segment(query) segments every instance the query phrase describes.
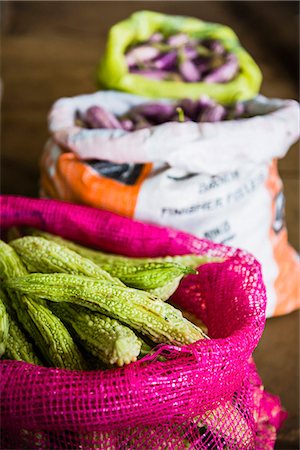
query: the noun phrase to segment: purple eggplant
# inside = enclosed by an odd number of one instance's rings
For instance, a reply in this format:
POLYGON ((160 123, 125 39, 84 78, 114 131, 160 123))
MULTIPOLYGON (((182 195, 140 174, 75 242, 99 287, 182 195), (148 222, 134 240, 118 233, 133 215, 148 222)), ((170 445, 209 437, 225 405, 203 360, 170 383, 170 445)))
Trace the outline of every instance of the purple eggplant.
POLYGON ((121 119, 120 122, 122 126, 122 128, 126 131, 132 131, 134 128, 134 124, 132 120, 125 118, 123 119, 121 119))
POLYGON ((153 34, 148 40, 149 43, 158 43, 163 41, 164 39, 164 37, 162 33, 157 32, 153 34))
POLYGON ((246 110, 244 103, 238 102, 237 103, 231 106, 227 107, 227 114, 226 118, 227 120, 231 120, 238 119, 244 116, 245 116, 246 110))
POLYGON ((187 44, 190 42, 190 38, 187 34, 183 33, 179 33, 171 36, 167 39, 167 44, 173 47, 179 47, 187 44))
POLYGON ((245 114, 246 110, 244 103, 238 102, 234 105, 233 112, 233 118, 239 118, 245 114))
POLYGON ((186 59, 192 60, 198 57, 198 53, 197 48, 193 47, 195 46, 187 45, 182 50, 183 53, 186 59))
POLYGON ((196 121, 199 111, 199 106, 198 102, 188 98, 184 98, 178 105, 180 107, 181 107, 186 117, 188 117, 192 120, 196 121))
POLYGON ((160 103, 145 103, 132 108, 131 114, 137 114, 145 118, 149 121, 156 123, 161 123, 167 121, 174 115, 176 110, 174 105, 170 104, 160 103))
POLYGON ((177 60, 177 51, 174 51, 163 54, 162 54, 152 63, 152 67, 153 67, 160 70, 167 70, 175 67, 177 60))
POLYGON ((205 75, 209 73, 210 69, 209 64, 210 66, 210 59, 205 57, 199 56, 197 58, 193 60, 193 62, 196 66, 199 73, 200 80, 201 82, 204 76, 205 75))
POLYGON ((197 122, 218 122, 223 120, 226 116, 226 108, 219 104, 215 104, 211 106, 207 106, 205 109, 204 107, 203 111, 199 114, 197 122))
POLYGON ((97 128, 118 129, 122 129, 122 126, 118 119, 109 111, 99 106, 91 106, 86 112, 84 118, 85 122, 89 128, 97 128))
POLYGON ((206 95, 203 95, 198 101, 198 106, 200 111, 202 111, 206 109, 212 107, 218 104, 212 99, 206 95))
POLYGON ((138 65, 148 61, 152 60, 158 56, 159 56, 160 52, 158 49, 150 45, 140 45, 128 51, 125 56, 128 66, 131 67, 135 65, 138 65))
POLYGON ((188 82, 196 82, 200 80, 200 73, 195 63, 190 60, 187 59, 180 63, 179 67, 179 71, 184 80, 188 82))
POLYGON ((239 67, 237 57, 233 54, 228 54, 225 63, 221 66, 213 70, 203 78, 203 82, 204 81, 208 83, 222 83, 227 82, 233 79, 236 75, 239 67))
POLYGON ((215 54, 223 55, 225 53, 225 49, 223 45, 220 42, 220 41, 213 39, 206 39, 201 42, 201 45, 205 47, 209 50, 215 54))

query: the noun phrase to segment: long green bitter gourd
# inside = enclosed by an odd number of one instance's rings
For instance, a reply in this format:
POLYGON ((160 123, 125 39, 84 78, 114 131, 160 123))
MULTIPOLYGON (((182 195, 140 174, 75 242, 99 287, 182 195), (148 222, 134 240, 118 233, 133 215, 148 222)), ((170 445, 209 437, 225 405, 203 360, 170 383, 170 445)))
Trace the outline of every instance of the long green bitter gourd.
POLYGON ((159 343, 163 342, 188 344, 207 337, 200 329, 185 319, 179 310, 146 292, 130 288, 112 285, 111 283, 82 276, 65 274, 31 274, 24 277, 11 279, 6 282, 7 288, 32 296, 53 301, 64 301, 80 305, 112 317, 126 324, 137 331, 148 336, 155 342, 159 343))
POLYGON ((82 256, 75 252, 53 241, 50 241, 42 237, 27 236, 11 241, 10 243, 30 272, 55 273, 68 273, 88 276, 108 281, 115 284, 124 285, 118 279, 114 278, 107 272, 103 270, 91 260, 82 256))
POLYGON ((53 234, 27 227, 26 232, 35 236, 39 236, 68 248, 89 259, 103 269, 119 279, 127 286, 149 291, 163 300, 167 300, 174 293, 185 274, 194 272, 192 270, 203 264, 210 262, 221 262, 222 258, 213 257, 206 255, 196 255, 192 254, 151 258, 133 258, 117 255, 113 255, 87 248, 53 234))
POLYGON ((116 364, 120 366, 136 361, 141 349, 142 343, 132 330, 118 321, 102 314, 90 311, 84 308, 65 303, 53 303, 50 306, 53 312, 66 324, 71 326, 84 348, 93 355, 101 360, 106 364, 111 365, 116 364))
MULTIPOLYGON (((34 342, 50 365, 57 367, 72 369, 85 369, 85 363, 80 352, 68 331, 59 318, 54 315, 48 308, 45 303, 38 302, 26 295, 20 295, 9 289, 8 288, 7 292, 12 301, 12 305, 16 311, 19 322, 23 325, 25 329, 32 338, 34 342)), ((0 275, 4 281, 12 280, 16 277, 26 275, 27 271, 14 249, 2 241, 0 241, 0 275)))
POLYGON ((227 402, 218 406, 212 410, 208 410, 202 417, 198 417, 193 420, 197 425, 198 428, 207 427, 213 435, 218 436, 219 439, 223 439, 225 444, 231 447, 228 448, 237 448, 241 450, 254 449, 254 435, 250 426, 240 410, 230 402, 228 400, 227 402))
POLYGON ((129 286, 149 291, 163 300, 168 299, 177 288, 182 277, 187 273, 194 273, 193 269, 170 262, 147 263, 135 266, 124 263, 115 263, 112 265, 103 265, 101 268, 91 260, 82 256, 75 252, 57 243, 38 236, 26 236, 11 241, 10 244, 18 254, 21 259, 26 266, 29 272, 54 273, 68 273, 88 276, 109 281, 120 285, 124 285, 117 277, 121 277, 123 282, 129 286))
POLYGON ((179 277, 175 278, 172 280, 163 285, 163 286, 152 289, 149 289, 148 292, 164 301, 168 300, 178 287, 183 277, 181 274, 179 277))
POLYGON ((207 255, 200 255, 192 254, 158 257, 129 257, 102 252, 98 250, 94 250, 78 244, 74 242, 53 234, 32 228, 25 228, 26 233, 32 234, 32 235, 44 237, 46 239, 54 241, 61 245, 65 246, 100 265, 106 264, 111 265, 115 263, 124 263, 134 265, 144 264, 152 262, 173 262, 180 265, 192 267, 194 269, 203 264, 211 262, 219 262, 223 261, 223 258, 207 255))
POLYGON ((3 300, 4 294, 1 288, 0 291, 0 359, 5 352, 5 351, 7 343, 9 331, 9 317, 3 300))
POLYGON ((10 318, 9 334, 8 337, 5 354, 4 356, 9 359, 12 359, 27 362, 32 364, 43 365, 43 364, 35 352, 33 345, 29 342, 27 338, 17 323, 14 319, 10 318))
POLYGON ((4 291, 0 288, 0 302, 4 307, 6 311, 8 325, 7 330, 8 331, 7 336, 5 343, 5 352, 4 357, 9 359, 13 359, 23 361, 34 364, 42 365, 42 363, 37 355, 31 342, 27 338, 24 333, 21 329, 14 316, 9 305, 9 299, 6 295, 4 291))
POLYGON ((112 264, 103 264, 101 267, 112 275, 122 280, 127 286, 139 289, 146 290, 159 288, 179 277, 182 277, 187 274, 196 273, 195 270, 189 267, 183 266, 173 262, 153 262, 136 265, 130 265, 125 262, 119 262, 112 264))

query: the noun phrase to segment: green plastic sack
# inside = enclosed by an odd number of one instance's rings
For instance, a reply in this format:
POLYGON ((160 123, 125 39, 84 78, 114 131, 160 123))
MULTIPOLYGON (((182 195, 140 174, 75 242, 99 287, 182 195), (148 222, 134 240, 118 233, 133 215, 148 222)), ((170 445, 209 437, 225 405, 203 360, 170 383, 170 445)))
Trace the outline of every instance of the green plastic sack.
POLYGON ((97 75, 98 81, 101 88, 114 89, 149 97, 158 98, 197 98, 205 94, 222 103, 231 103, 238 100, 245 100, 255 97, 259 91, 262 79, 261 71, 252 58, 241 45, 236 35, 229 27, 218 24, 205 22, 195 18, 168 15, 149 11, 140 11, 132 15, 127 19, 118 23, 112 27, 109 33, 106 51, 99 65, 97 75), (200 82, 190 83, 174 81, 165 81, 149 79, 140 75, 129 73, 125 57, 126 48, 131 45, 148 39, 153 33, 159 31, 166 35, 183 32, 194 38, 207 38, 218 39, 228 51, 235 53, 239 61, 240 71, 235 79, 226 83, 210 83, 200 82))

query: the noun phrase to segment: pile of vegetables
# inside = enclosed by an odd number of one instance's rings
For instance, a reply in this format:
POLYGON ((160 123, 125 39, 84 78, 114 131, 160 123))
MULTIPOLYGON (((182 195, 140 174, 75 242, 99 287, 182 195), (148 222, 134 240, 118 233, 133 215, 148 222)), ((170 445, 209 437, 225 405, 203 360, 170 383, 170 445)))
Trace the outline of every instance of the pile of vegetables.
POLYGON ((208 338, 203 329, 186 319, 178 309, 166 302, 177 288, 182 278, 189 273, 196 273, 195 268, 202 264, 217 259, 204 256, 188 255, 157 258, 132 258, 104 253, 84 247, 54 235, 33 229, 26 229, 27 236, 20 234, 20 230, 11 229, 8 234, 9 244, 0 240, 0 275, 4 286, 0 293, 0 355, 8 359, 15 359, 41 365, 84 370, 121 366, 135 361, 145 355, 158 343, 182 345, 208 338))
POLYGON ((230 81, 235 78, 239 70, 239 65, 238 60, 235 54, 227 51, 221 42, 216 39, 200 39, 192 38, 185 33, 176 33, 166 37, 161 32, 156 32, 146 41, 131 45, 126 51, 125 56, 129 72, 153 79, 157 80, 193 82, 218 83, 224 83, 230 81))
POLYGON ((79 126, 91 129, 122 129, 128 131, 134 131, 169 122, 218 122, 224 120, 230 120, 242 118, 246 116, 245 105, 241 102, 225 106, 206 96, 203 96, 197 100, 187 99, 181 100, 175 103, 166 103, 161 101, 145 103, 132 107, 128 112, 118 117, 102 106, 96 105, 91 106, 83 113, 77 112, 76 123, 79 126))

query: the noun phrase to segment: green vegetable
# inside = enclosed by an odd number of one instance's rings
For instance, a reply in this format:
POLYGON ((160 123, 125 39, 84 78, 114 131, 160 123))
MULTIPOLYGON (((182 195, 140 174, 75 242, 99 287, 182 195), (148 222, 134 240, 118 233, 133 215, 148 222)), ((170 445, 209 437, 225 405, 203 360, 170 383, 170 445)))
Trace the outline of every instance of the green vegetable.
MULTIPOLYGON (((101 87, 119 90, 139 95, 156 98, 189 98, 196 99, 203 95, 207 95, 224 104, 229 104, 237 100, 246 100, 255 97, 259 91, 262 79, 262 73, 250 55, 241 45, 235 33, 229 27, 218 24, 206 22, 194 18, 168 15, 149 11, 141 11, 133 14, 127 19, 116 24, 110 30, 105 53, 99 64, 98 73, 98 80, 101 87), (240 70, 233 80, 225 83, 188 82, 151 79, 138 74, 130 73, 125 55, 130 45, 147 41, 155 32, 161 32, 165 37, 178 33, 186 33, 190 39, 213 39, 219 41, 227 52, 232 53, 237 59, 240 70)), ((159 43, 155 46, 159 47, 159 43)))
POLYGON ((101 360, 106 364, 122 366, 136 360, 140 352, 142 343, 140 339, 135 335, 133 331, 116 320, 98 313, 87 310, 70 304, 53 302, 50 306, 53 312, 66 324, 70 325, 78 337, 83 346, 87 350, 93 355, 101 360))
POLYGON ((149 263, 170 262, 189 267, 196 268, 201 265, 210 262, 218 262, 222 261, 222 258, 214 257, 207 255, 197 255, 193 254, 170 256, 149 258, 145 257, 141 258, 121 256, 121 255, 110 254, 88 248, 56 235, 32 228, 27 228, 26 232, 32 235, 43 237, 46 239, 51 240, 76 252, 84 257, 88 258, 101 267, 111 265, 118 263, 123 263, 129 265, 140 265, 149 263))
POLYGON ((194 269, 171 262, 152 262, 136 265, 128 264, 122 261, 111 264, 103 264, 101 267, 115 277, 120 278, 127 286, 145 290, 154 289, 159 288, 172 281, 180 276, 182 278, 185 274, 196 273, 194 269))
MULTIPOLYGON (((83 369, 85 366, 82 356, 72 338, 64 325, 47 307, 44 303, 34 301, 28 296, 19 294, 9 289, 7 291, 18 318, 41 352, 51 366, 73 369, 83 369)), ((3 280, 7 282, 19 276, 26 275, 27 271, 19 257, 11 247, 2 241, 0 241, 0 273, 3 280)))
POLYGON ((38 298, 48 299, 55 302, 64 301, 84 306, 90 309, 110 316, 121 321, 139 332, 148 336, 155 342, 163 342, 188 344, 207 337, 201 330, 183 318, 181 312, 170 305, 144 291, 113 285, 111 283, 82 276, 65 274, 32 274, 22 277, 8 280, 5 284, 7 288, 38 298))
POLYGON ((212 410, 208 410, 201 418, 195 418, 194 421, 199 429, 203 427, 207 427, 213 435, 217 436, 225 441, 226 444, 230 445, 230 448, 238 448, 241 450, 245 450, 254 448, 254 437, 251 429, 242 414, 237 407, 231 404, 228 400, 225 404, 221 404, 212 410))
POLYGON ((6 315, 7 328, 4 339, 2 333, 2 346, 4 340, 4 347, 5 351, 4 358, 7 359, 13 359, 23 361, 34 364, 43 365, 35 352, 32 344, 27 338, 19 326, 12 311, 12 309, 9 304, 10 303, 8 298, 2 289, 0 289, 0 298, 1 310, 5 309, 6 315))
POLYGON ((42 237, 27 236, 10 242, 10 244, 18 254, 27 267, 30 272, 53 273, 68 273, 88 276, 109 281, 115 284, 124 285, 117 279, 119 278, 128 286, 146 290, 158 288, 163 286, 178 277, 183 276, 188 273, 196 273, 193 269, 171 262, 154 262, 137 265, 128 265, 126 261, 117 261, 112 264, 101 264, 101 268, 89 259, 82 256, 72 250, 53 241, 50 241, 42 237))
POLYGON ((117 279, 112 277, 110 274, 103 270, 91 260, 84 257, 66 247, 55 242, 46 239, 42 237, 26 236, 12 241, 11 240, 10 244, 18 254, 30 272, 55 273, 68 273, 89 276, 108 281, 114 284, 124 285, 117 279))
POLYGON ((163 301, 167 301, 176 290, 177 289, 182 278, 182 275, 178 277, 168 282, 164 285, 160 287, 148 290, 152 295, 156 296, 162 300, 163 301))
POLYGON ((4 293, 1 288, 0 291, 0 359, 5 352, 8 337, 9 329, 9 320, 8 313, 7 313, 4 301, 4 293))
POLYGON ((4 358, 22 361, 33 364, 43 365, 39 358, 36 354, 33 345, 28 340, 16 321, 11 318, 9 320, 9 333, 4 358))

